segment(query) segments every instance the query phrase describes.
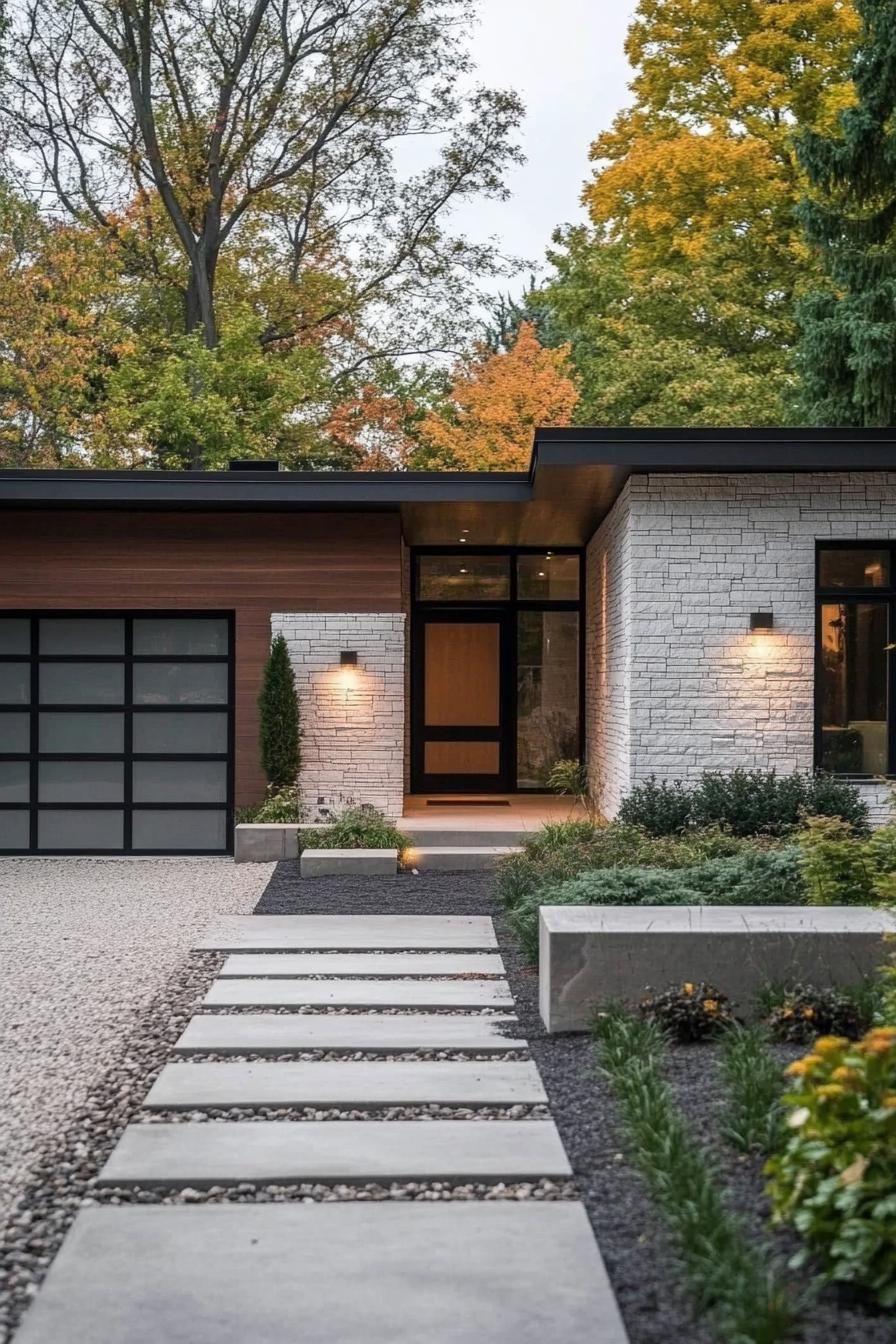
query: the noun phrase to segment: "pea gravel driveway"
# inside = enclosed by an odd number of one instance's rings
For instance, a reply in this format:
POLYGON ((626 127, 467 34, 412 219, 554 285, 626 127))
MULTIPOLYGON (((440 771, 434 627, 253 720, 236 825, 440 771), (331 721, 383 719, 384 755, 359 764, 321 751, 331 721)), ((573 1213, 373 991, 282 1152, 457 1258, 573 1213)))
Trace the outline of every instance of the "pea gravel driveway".
POLYGON ((125 1046, 130 1026, 190 950, 197 934, 218 914, 251 912, 271 875, 273 864, 234 865, 231 859, 178 859, 0 858, 0 1220, 28 1180, 31 1163, 44 1141, 59 1131, 62 1123, 84 1100, 92 1085, 125 1046))

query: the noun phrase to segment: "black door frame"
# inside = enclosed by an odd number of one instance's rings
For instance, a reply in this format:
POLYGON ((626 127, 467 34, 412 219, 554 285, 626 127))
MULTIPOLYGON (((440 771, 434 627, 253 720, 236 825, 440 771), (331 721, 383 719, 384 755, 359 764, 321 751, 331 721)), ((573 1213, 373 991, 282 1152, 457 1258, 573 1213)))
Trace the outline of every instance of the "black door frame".
POLYGON ((415 792, 507 793, 515 768, 515 743, 512 732, 512 632, 509 612, 498 608, 488 609, 443 604, 436 610, 427 609, 415 612, 412 633, 412 703, 414 707, 412 726, 412 774, 415 792), (425 626, 437 623, 497 625, 499 630, 499 724, 495 727, 453 725, 444 727, 425 726, 424 719, 426 642, 425 626), (425 769, 425 748, 428 741, 474 741, 497 742, 499 747, 499 771, 494 775, 427 775, 425 769))
MULTIPOLYGON (((585 553, 581 548, 566 546, 491 546, 466 544, 411 547, 410 568, 411 617, 410 664, 410 691, 411 695, 410 786, 413 793, 506 793, 543 794, 545 788, 517 788, 517 725, 518 703, 517 667, 518 613, 526 611, 577 611, 579 619, 578 662, 579 687, 578 710, 578 759, 585 759, 585 553), (436 730, 423 728, 424 657, 423 623, 433 618, 449 621, 490 620, 501 620, 501 697, 500 706, 502 751, 500 783, 483 776, 427 777, 423 769, 425 737, 436 740, 436 730), (419 557, 428 555, 452 556, 501 555, 509 556, 509 596, 505 599, 469 599, 462 602, 419 599, 419 557), (524 555, 545 555, 548 551, 555 555, 576 555, 579 560, 579 599, 519 599, 518 592, 517 557, 524 555)), ((482 730, 449 729, 438 730, 439 740, 476 740, 482 730)), ((477 740, 495 740, 486 735, 477 740)))

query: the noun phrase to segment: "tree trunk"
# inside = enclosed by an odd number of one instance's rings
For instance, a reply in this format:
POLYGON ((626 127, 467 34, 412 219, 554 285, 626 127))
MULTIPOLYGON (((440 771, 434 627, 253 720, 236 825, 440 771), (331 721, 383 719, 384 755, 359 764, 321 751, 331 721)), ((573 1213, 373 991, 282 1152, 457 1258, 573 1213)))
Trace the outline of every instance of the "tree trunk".
MULTIPOLYGON (((184 321, 187 335, 201 330, 204 343, 207 349, 214 350, 218 345, 218 336, 214 297, 214 280, 217 255, 200 246, 190 261, 189 277, 184 297, 184 321)), ((204 465, 201 443, 194 443, 191 451, 190 470, 202 470, 204 465)), ((191 394, 198 397, 200 389, 194 383, 191 394)))

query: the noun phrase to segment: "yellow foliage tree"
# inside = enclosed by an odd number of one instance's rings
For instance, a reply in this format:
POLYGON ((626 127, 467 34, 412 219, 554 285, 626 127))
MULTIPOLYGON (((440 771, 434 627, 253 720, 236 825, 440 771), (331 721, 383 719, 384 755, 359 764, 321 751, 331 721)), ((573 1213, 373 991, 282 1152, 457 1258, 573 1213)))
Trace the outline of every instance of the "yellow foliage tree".
POLYGON ((414 456, 413 466, 474 471, 518 471, 527 468, 531 451, 533 431, 537 425, 570 423, 579 395, 568 366, 569 346, 548 349, 540 345, 532 322, 522 322, 513 348, 506 352, 494 353, 482 349, 456 369, 445 415, 430 414, 418 428, 422 446, 414 456))

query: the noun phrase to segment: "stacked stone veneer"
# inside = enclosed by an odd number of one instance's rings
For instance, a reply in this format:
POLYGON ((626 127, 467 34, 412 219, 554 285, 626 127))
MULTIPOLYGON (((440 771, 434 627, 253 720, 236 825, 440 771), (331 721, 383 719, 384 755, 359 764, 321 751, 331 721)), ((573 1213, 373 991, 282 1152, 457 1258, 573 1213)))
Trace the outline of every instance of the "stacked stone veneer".
POLYGON ((315 821, 352 805, 371 804, 393 819, 402 815, 405 705, 405 617, 403 613, 273 613, 272 634, 282 633, 287 641, 298 693, 303 734, 300 785, 308 821, 315 821), (340 651, 353 649, 359 655, 357 668, 340 668, 340 651))
MULTIPOLYGON (((605 811, 612 816, 628 788, 644 777, 693 779, 706 769, 773 768, 783 772, 813 767, 815 575, 815 542, 826 540, 872 541, 896 537, 896 473, 793 473, 712 475, 653 474, 633 476, 588 548, 587 685, 589 770, 605 811), (749 632, 749 614, 757 609, 774 612, 774 631, 763 634, 749 632)), ((886 792, 879 785, 867 785, 868 802, 880 817, 886 792)))

